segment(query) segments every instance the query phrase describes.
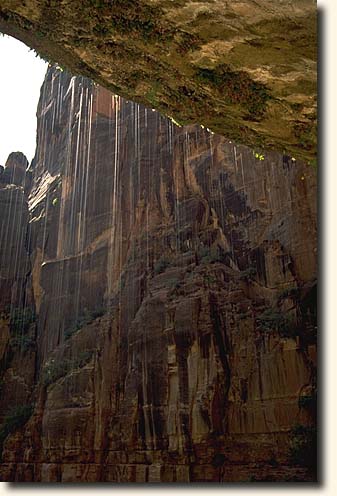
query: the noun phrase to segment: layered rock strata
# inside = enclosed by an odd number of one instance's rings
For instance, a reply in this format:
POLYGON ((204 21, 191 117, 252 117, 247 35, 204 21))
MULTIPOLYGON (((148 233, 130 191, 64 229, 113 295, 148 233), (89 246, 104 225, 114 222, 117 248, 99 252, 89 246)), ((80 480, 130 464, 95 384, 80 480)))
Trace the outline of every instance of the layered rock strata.
MULTIPOLYGON (((119 98, 82 77, 73 77, 51 67, 43 84, 38 111, 38 134, 29 199, 29 285, 24 294, 32 294, 34 317, 25 332, 34 334, 34 350, 14 349, 3 368, 3 383, 23 368, 18 356, 29 357, 34 380, 29 397, 16 396, 30 407, 3 440, 1 479, 15 481, 82 482, 225 482, 257 480, 300 481, 315 480, 316 310, 316 177, 314 169, 287 156, 273 152, 266 154, 236 144, 197 126, 179 127, 148 108, 119 98)), ((7 333, 14 332, 10 319, 7 333)))

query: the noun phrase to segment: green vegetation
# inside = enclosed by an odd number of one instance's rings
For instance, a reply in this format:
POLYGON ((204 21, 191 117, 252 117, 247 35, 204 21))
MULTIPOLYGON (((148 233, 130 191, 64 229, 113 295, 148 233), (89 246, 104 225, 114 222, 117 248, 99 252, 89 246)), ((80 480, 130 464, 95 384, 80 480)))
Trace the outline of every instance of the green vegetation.
POLYGON ((239 316, 239 320, 246 320, 246 319, 251 317, 252 313, 251 315, 251 312, 247 311, 248 312, 243 312, 238 315, 239 316))
POLYGON ((42 373, 42 381, 43 385, 48 386, 56 381, 60 378, 67 374, 71 367, 70 368, 71 361, 67 359, 62 360, 58 362, 52 359, 46 363, 43 368, 42 373))
POLYGON ((37 30, 36 33, 37 37, 42 38, 46 37, 46 33, 40 30, 37 30))
POLYGON ((248 268, 240 272, 239 277, 240 280, 250 280, 254 278, 257 274, 257 271, 255 267, 248 267, 248 268))
POLYGON ((166 286, 168 290, 169 288, 168 296, 169 300, 171 300, 175 298, 181 293, 181 289, 183 286, 183 281, 180 279, 176 277, 173 277, 167 281, 166 282, 166 286))
POLYGON ((124 35, 131 34, 140 36, 145 40, 155 39, 160 39, 165 36, 168 29, 168 24, 165 28, 159 24, 159 14, 158 9, 150 5, 141 5, 137 2, 132 2, 128 0, 115 0, 113 10, 110 3, 103 0, 89 0, 89 2, 83 2, 83 9, 81 14, 85 23, 88 21, 88 16, 91 16, 91 12, 92 6, 100 11, 99 21, 94 28, 94 33, 98 36, 104 38, 117 32, 124 35))
POLYGON ((223 255, 220 250, 216 247, 217 248, 212 248, 208 246, 202 246, 197 250, 197 255, 201 262, 206 264, 208 263, 223 262, 223 255))
POLYGON ((314 126, 312 122, 298 122, 294 123, 293 130, 294 135, 298 141, 300 147, 305 150, 311 150, 313 143, 315 143, 317 131, 316 126, 314 126))
POLYGON ((50 359, 44 366, 42 370, 42 384, 47 387, 66 375, 71 371, 84 366, 89 362, 93 355, 93 350, 88 350, 79 353, 78 356, 73 359, 65 358, 59 361, 55 359, 50 359))
POLYGON ((253 153, 254 157, 259 160, 262 161, 266 158, 265 157, 262 153, 256 152, 254 149, 253 153))
POLYGON ((169 120, 170 119, 172 123, 179 127, 182 127, 182 124, 181 124, 171 116, 168 116, 169 120))
POLYGON ((177 292, 182 285, 182 283, 179 278, 175 277, 167 281, 167 287, 169 288, 173 288, 173 291, 177 292))
POLYGON ((213 131, 249 145, 260 143, 272 148, 289 147, 289 153, 307 161, 314 155, 315 139, 314 130, 310 146, 310 130, 300 128, 296 121, 312 124, 309 116, 315 105, 307 104, 304 96, 313 97, 315 93, 314 68, 310 66, 303 78, 296 77, 283 91, 284 74, 293 69, 295 59, 308 56, 307 50, 315 61, 315 33, 309 30, 315 25, 311 20, 275 23, 265 19, 250 25, 251 35, 244 43, 238 42, 242 34, 240 25, 236 25, 238 13, 227 10, 223 13, 230 24, 218 22, 216 8, 203 6, 190 18, 182 0, 176 2, 182 11, 175 20, 169 18, 166 2, 132 2, 128 0, 84 0, 80 2, 46 2, 46 10, 37 2, 38 15, 34 17, 26 1, 21 6, 16 2, 1 12, 2 21, 10 23, 17 37, 34 46, 45 60, 61 61, 73 73, 90 77, 124 97, 138 99, 141 103, 151 105, 167 115, 173 115, 176 122, 202 122, 213 131), (261 67, 271 66, 273 75, 281 75, 281 82, 268 87, 253 70, 247 69, 258 52, 261 67), (220 40, 216 61, 212 55, 202 49, 212 40, 220 40), (112 58, 117 69, 113 77, 101 69, 112 58), (268 123, 260 128, 247 122, 264 118, 270 108, 268 123), (228 54, 220 41, 233 40, 233 49, 228 54), (160 91, 152 93, 151 86, 158 79, 161 85, 160 91), (300 97, 294 103, 287 100, 288 91, 300 97), (191 96, 182 96, 179 84, 186 86, 191 96), (281 137, 274 133, 278 121, 284 132, 281 137), (295 119, 300 140, 294 140, 293 125, 295 119), (194 55, 185 59, 183 55, 191 51, 194 55), (272 44, 265 42, 272 32, 272 44), (181 93, 175 101, 171 93, 181 93), (64 27, 69 25, 74 27, 70 30, 64 27))
POLYGON ((15 407, 9 411, 7 415, 6 415, 0 428, 0 446, 2 446, 3 442, 8 435, 16 431, 25 425, 25 424, 31 416, 33 412, 33 405, 29 404, 24 405, 20 405, 15 407))
POLYGON ((205 283, 210 284, 214 283, 218 280, 212 275, 210 274, 206 274, 205 273, 204 278, 205 283))
POLYGON ((210 247, 208 246, 202 246, 198 248, 197 253, 198 257, 202 259, 203 258, 210 255, 210 247))
POLYGON ((315 427, 298 424, 294 426, 290 433, 290 439, 291 439, 289 452, 289 456, 291 463, 316 471, 317 455, 317 432, 315 427))
POLYGON ((58 198, 54 198, 52 201, 52 205, 55 206, 57 205, 59 201, 58 198))
POLYGON ((316 170, 318 165, 317 162, 317 158, 313 158, 315 159, 308 160, 310 161, 308 162, 310 166, 314 167, 316 170))
POLYGON ((150 90, 146 93, 145 98, 149 101, 153 108, 154 107, 159 104, 156 96, 159 91, 160 91, 161 87, 159 82, 157 80, 152 86, 150 90))
POLYGON ((7 318, 9 318, 10 336, 11 334, 9 343, 12 349, 19 349, 23 351, 31 350, 35 348, 35 342, 34 338, 29 333, 30 326, 36 321, 36 316, 33 310, 28 307, 23 308, 15 308, 7 313, 7 318))
POLYGON ((296 329, 294 325, 290 320, 289 316, 285 315, 274 309, 269 308, 264 311, 257 319, 258 329, 264 332, 276 331, 283 337, 296 337, 296 329))
POLYGON ((259 120, 265 114, 267 107, 267 102, 270 97, 267 87, 263 84, 252 80, 247 74, 237 71, 232 71, 227 64, 221 64, 212 69, 206 68, 199 68, 196 76, 200 82, 205 83, 212 86, 216 91, 220 92, 222 96, 228 104, 241 104, 248 112, 247 118, 253 120, 259 120))
POLYGON ((15 308, 11 311, 10 318, 10 327, 11 333, 17 334, 20 333, 26 333, 32 323, 36 321, 36 316, 33 310, 29 306, 24 308, 15 308))
POLYGON ((64 332, 64 336, 66 340, 70 338, 79 330, 92 322, 97 318, 103 316, 105 313, 105 307, 99 307, 93 310, 85 309, 83 314, 77 318, 77 319, 70 327, 66 328, 64 332))
POLYGON ((315 391, 311 394, 308 394, 299 396, 298 402, 299 408, 310 410, 316 409, 317 401, 317 391, 315 391))
MULTIPOLYGON (((62 67, 46 53, 42 53, 41 51, 37 51, 33 48, 32 48, 28 51, 33 51, 34 54, 36 58, 38 58, 42 60, 48 64, 48 66, 55 66, 56 69, 61 71, 62 73, 65 69, 62 67)), ((41 31, 36 33, 38 38, 42 39, 46 37, 47 35, 41 31)))
POLYGON ((163 272, 169 267, 171 266, 171 262, 169 260, 165 258, 161 258, 155 263, 154 268, 154 273, 157 275, 163 272))
POLYGON ((26 335, 17 335, 19 336, 15 336, 10 339, 10 344, 12 348, 17 348, 25 352, 34 349, 36 344, 35 340, 30 336, 26 335))
POLYGON ((300 288, 288 288, 290 289, 286 289, 280 293, 279 298, 281 300, 287 298, 289 298, 298 299, 300 294, 300 288))

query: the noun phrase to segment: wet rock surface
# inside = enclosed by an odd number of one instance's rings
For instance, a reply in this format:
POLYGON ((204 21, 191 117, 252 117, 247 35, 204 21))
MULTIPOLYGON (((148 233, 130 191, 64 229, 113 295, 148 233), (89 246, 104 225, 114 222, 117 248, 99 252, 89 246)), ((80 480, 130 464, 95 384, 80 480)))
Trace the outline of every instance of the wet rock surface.
POLYGON ((3 32, 16 37, 35 49, 44 57, 58 63, 77 74, 89 77, 117 94, 153 108, 183 124, 201 124, 217 133, 249 146, 272 148, 307 161, 316 161, 316 92, 317 32, 316 3, 310 0, 250 0, 176 1, 162 0, 148 1, 74 0, 70 2, 55 2, 48 0, 17 2, 10 0, 0 0, 0 28, 3 32))
MULTIPOLYGON (((30 264, 29 285, 36 318, 26 329, 34 339, 34 350, 15 349, 2 368, 3 383, 7 384, 9 375, 18 375, 25 359, 28 385, 20 400, 33 408, 3 440, 1 481, 87 482, 156 482, 315 481, 315 463, 316 225, 316 175, 312 167, 273 152, 257 157, 254 150, 233 143, 196 126, 178 127, 155 111, 115 96, 87 79, 72 77, 51 67, 42 88, 38 112, 38 138, 29 197, 30 264)), ((5 403, 10 393, 6 390, 1 396, 5 403)), ((7 318, 7 333, 12 332, 7 318)))
POLYGON ((2 451, 3 442, 9 433, 7 427, 16 425, 16 416, 20 416, 22 412, 19 405, 26 405, 30 400, 34 383, 35 363, 35 348, 34 299, 30 280, 31 264, 29 253, 29 239, 30 233, 29 222, 28 198, 25 189, 29 183, 28 161, 21 152, 10 153, 0 178, 0 368, 1 372, 0 387, 0 447, 2 451))

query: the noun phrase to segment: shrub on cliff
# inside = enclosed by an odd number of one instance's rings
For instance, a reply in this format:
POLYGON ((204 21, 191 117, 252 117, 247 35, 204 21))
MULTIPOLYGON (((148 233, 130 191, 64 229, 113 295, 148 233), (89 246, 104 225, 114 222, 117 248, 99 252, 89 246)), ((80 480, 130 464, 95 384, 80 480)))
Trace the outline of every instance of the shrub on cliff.
POLYGON ((290 433, 291 439, 289 453, 290 462, 308 469, 312 472, 316 473, 317 455, 317 432, 315 427, 298 424, 293 427, 290 433))
POLYGON ((290 298, 298 300, 299 298, 300 292, 300 288, 286 288, 281 292, 279 296, 279 300, 282 300, 286 298, 290 298))
POLYGON ((164 258, 161 258, 155 263, 154 268, 154 273, 157 275, 165 271, 171 264, 172 263, 168 260, 164 258))
POLYGON ((312 418, 316 418, 317 410, 317 389, 318 388, 314 387, 310 390, 306 389, 302 391, 298 399, 298 405, 300 409, 304 409, 309 413, 310 413, 312 418))
POLYGON ((10 339, 10 344, 12 348, 18 348, 23 351, 26 352, 26 351, 34 349, 36 344, 35 340, 30 336, 26 335, 20 335, 14 337, 10 339))
POLYGON ((10 325, 11 333, 17 334, 20 333, 26 333, 28 330, 30 325, 35 322, 36 318, 35 314, 32 308, 28 307, 22 308, 15 308, 11 311, 10 320, 10 325))
POLYGON ((258 329, 263 332, 268 332, 275 331, 279 333, 283 337, 296 337, 296 328, 288 315, 285 315, 274 309, 270 308, 267 309, 259 316, 257 318, 258 329))
POLYGON ((42 370, 41 380, 43 385, 47 387, 55 382, 62 377, 66 376, 70 371, 80 368, 86 365, 90 360, 93 355, 93 350, 85 350, 87 351, 80 352, 77 357, 72 358, 74 359, 65 358, 58 361, 54 359, 49 360, 44 366, 42 370))
POLYGON ((92 322, 96 319, 104 315, 106 311, 104 307, 98 307, 92 310, 85 309, 83 314, 77 318, 75 322, 67 328, 66 328, 64 332, 64 336, 65 340, 70 339, 75 333, 86 325, 90 324, 92 322))
POLYGON ((239 279, 247 281, 252 279, 257 276, 257 271, 255 267, 251 266, 253 267, 248 267, 248 268, 240 272, 239 279))
POLYGON ((201 260, 200 261, 205 264, 218 262, 223 263, 224 259, 224 255, 222 252, 222 250, 217 247, 202 246, 198 249, 197 253, 197 257, 201 260))
POLYGON ((56 381, 63 376, 66 375, 69 369, 70 361, 66 360, 57 361, 54 359, 49 360, 44 366, 42 370, 42 381, 43 385, 48 386, 56 381))
POLYGON ((4 418, 4 420, 0 428, 0 442, 1 446, 7 436, 12 433, 21 428, 28 420, 31 416, 33 411, 33 405, 29 404, 24 405, 19 405, 10 410, 4 418))

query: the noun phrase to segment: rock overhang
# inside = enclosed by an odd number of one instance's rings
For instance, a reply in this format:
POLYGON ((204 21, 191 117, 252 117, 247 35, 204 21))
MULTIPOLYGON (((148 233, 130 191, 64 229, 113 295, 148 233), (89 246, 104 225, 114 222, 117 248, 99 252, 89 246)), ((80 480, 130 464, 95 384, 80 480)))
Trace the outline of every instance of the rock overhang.
POLYGON ((154 108, 180 124, 198 123, 237 142, 260 149, 275 149, 313 164, 316 160, 316 91, 317 19, 316 4, 310 0, 285 1, 263 0, 256 2, 251 0, 226 2, 222 0, 193 2, 186 0, 175 2, 164 0, 147 1, 93 0, 58 2, 43 0, 26 1, 0 0, 0 30, 23 41, 48 60, 56 61, 71 71, 91 78, 117 94, 154 108))

